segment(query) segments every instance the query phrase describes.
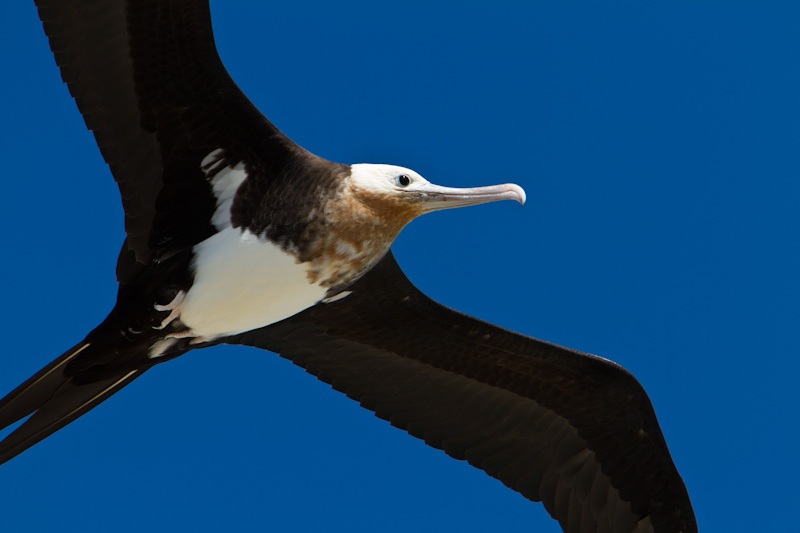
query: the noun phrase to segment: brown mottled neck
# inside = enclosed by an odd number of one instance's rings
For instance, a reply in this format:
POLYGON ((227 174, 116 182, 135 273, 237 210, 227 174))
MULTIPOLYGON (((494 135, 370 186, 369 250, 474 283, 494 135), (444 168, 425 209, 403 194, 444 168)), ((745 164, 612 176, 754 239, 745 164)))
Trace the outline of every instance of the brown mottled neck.
POLYGON ((336 196, 331 196, 324 207, 325 232, 320 235, 313 249, 309 276, 310 280, 330 289, 334 293, 351 284, 368 271, 386 254, 403 227, 422 213, 420 207, 388 192, 364 188, 349 179, 336 196))

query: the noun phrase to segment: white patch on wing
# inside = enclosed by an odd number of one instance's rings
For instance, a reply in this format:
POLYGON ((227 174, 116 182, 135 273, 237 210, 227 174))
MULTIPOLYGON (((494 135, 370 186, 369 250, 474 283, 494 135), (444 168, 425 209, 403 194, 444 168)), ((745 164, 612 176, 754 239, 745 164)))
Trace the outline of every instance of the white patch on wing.
POLYGON ((214 150, 205 157, 203 159, 201 162, 201 168, 206 172, 212 167, 220 161, 224 151, 220 148, 214 150))
POLYGON ((228 226, 195 247, 195 280, 182 303, 180 320, 191 330, 193 335, 210 339, 244 332, 280 321, 316 304, 325 297, 326 289, 310 282, 307 275, 308 265, 296 263, 296 258, 268 240, 260 238, 250 232, 228 226))
POLYGON ((244 166, 241 162, 237 165, 220 168, 224 163, 223 155, 225 151, 217 149, 207 155, 201 162, 201 168, 206 175, 213 172, 213 176, 210 180, 217 207, 212 217, 211 221, 215 228, 221 230, 231 226, 230 216, 232 204, 237 190, 247 176, 244 166))
POLYGON ((241 162, 233 167, 227 167, 221 170, 211 181, 213 192, 217 201, 217 208, 211 220, 212 224, 219 230, 231 227, 231 210, 235 194, 247 175, 241 162))

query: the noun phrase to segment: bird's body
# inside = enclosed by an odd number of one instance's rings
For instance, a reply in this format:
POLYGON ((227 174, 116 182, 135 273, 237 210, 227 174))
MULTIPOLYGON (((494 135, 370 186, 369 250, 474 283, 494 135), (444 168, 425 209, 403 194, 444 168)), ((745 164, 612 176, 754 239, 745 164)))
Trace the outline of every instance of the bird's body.
POLYGON ((40 0, 39 11, 63 75, 119 185, 125 209, 127 237, 118 262, 119 293, 115 309, 86 338, 0 401, 0 428, 28 418, 0 444, 0 463, 8 460, 85 413, 154 366, 195 349, 222 343, 252 345, 280 353, 402 428, 455 457, 465 459, 531 499, 541 500, 568 531, 696 531, 692 509, 645 392, 630 374, 608 361, 519 335, 452 311, 423 296, 404 276, 389 251, 395 238, 409 221, 430 211, 510 199, 525 203, 525 192, 514 184, 464 189, 435 186, 410 169, 389 165, 333 163, 298 147, 257 111, 226 74, 214 47, 207 4, 202 1, 118 0, 85 7, 81 2, 40 0))

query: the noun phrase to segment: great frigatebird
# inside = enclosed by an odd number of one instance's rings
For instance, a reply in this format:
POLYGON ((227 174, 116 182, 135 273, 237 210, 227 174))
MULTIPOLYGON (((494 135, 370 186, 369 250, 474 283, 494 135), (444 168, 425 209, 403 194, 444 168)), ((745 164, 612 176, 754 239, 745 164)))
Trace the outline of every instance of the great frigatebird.
POLYGON ((280 353, 415 436, 482 469, 533 500, 540 500, 567 531, 695 531, 688 495, 670 457, 648 398, 633 377, 613 363, 503 330, 436 304, 417 291, 399 270, 388 248, 405 223, 428 210, 506 198, 524 201, 522 190, 512 185, 472 191, 437 189, 412 171, 398 167, 337 164, 315 157, 286 138, 251 105, 226 74, 214 47, 207 5, 203 2, 142 2, 39 2, 40 14, 62 74, 121 189, 128 237, 118 260, 119 300, 109 317, 81 342, 6 397, 0 405, 0 421, 4 427, 33 414, 0 445, 0 460, 7 460, 84 413, 153 366, 193 349, 220 343, 253 345, 280 353))

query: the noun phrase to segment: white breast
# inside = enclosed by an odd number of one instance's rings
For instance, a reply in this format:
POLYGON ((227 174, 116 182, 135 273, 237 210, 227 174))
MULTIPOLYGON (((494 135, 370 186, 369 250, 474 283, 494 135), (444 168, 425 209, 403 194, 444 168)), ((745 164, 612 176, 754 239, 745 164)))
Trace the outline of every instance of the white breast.
POLYGON ((268 240, 259 238, 248 231, 228 227, 195 247, 195 279, 182 304, 180 319, 191 330, 193 335, 210 339, 244 332, 280 321, 316 304, 325 297, 325 289, 309 281, 306 264, 298 264, 294 256, 285 252, 268 240))
POLYGON ((202 161, 202 169, 207 173, 214 172, 210 181, 218 206, 211 220, 218 233, 194 247, 193 267, 195 271, 194 282, 181 304, 180 319, 191 331, 191 335, 208 340, 222 336, 231 335, 266 326, 289 317, 317 303, 325 297, 326 290, 310 281, 307 274, 309 264, 298 264, 294 256, 285 252, 269 240, 230 225, 231 210, 236 192, 248 175, 242 165, 220 168, 222 150, 215 150, 202 161))

